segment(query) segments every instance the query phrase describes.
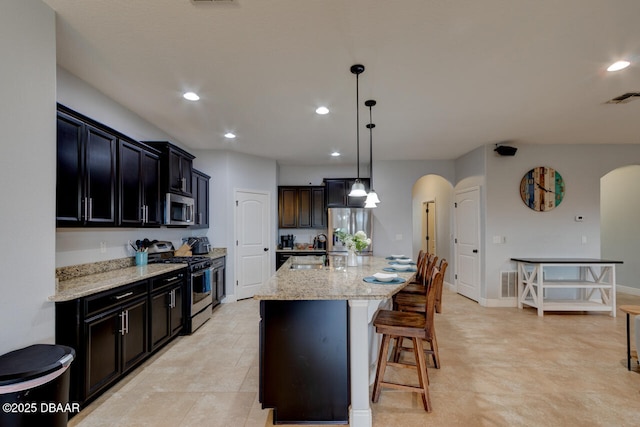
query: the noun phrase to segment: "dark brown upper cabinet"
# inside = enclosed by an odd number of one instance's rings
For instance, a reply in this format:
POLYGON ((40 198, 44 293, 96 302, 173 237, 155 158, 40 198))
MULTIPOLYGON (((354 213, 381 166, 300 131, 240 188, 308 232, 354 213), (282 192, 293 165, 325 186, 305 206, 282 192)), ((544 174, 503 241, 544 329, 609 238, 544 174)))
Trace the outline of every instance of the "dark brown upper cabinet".
MULTIPOLYGON (((349 197, 348 195, 356 178, 324 178, 327 208, 338 207, 356 207, 360 208, 365 206, 366 197, 349 197)), ((365 191, 369 191, 370 178, 359 178, 365 187, 365 191)))
POLYGON ((119 185, 118 212, 118 225, 131 227, 150 226, 156 227, 162 225, 162 208, 160 188, 160 152, 133 141, 120 139, 118 146, 118 181, 119 185))
POLYGON ((192 188, 192 162, 195 157, 184 150, 167 141, 144 141, 144 143, 158 149, 161 153, 161 170, 162 168, 161 187, 163 192, 179 194, 189 197, 193 197, 192 188))
POLYGON ((326 224, 325 191, 324 187, 320 186, 280 186, 278 189, 278 196, 279 228, 325 228, 326 224))
POLYGON ((87 122, 60 105, 57 117, 57 143, 56 222, 57 226, 113 226, 116 222, 116 158, 117 136, 87 122))
POLYGON ((189 228, 209 228, 209 186, 210 176, 207 175, 200 171, 193 169, 192 184, 193 195, 195 202, 195 214, 194 225, 189 228))

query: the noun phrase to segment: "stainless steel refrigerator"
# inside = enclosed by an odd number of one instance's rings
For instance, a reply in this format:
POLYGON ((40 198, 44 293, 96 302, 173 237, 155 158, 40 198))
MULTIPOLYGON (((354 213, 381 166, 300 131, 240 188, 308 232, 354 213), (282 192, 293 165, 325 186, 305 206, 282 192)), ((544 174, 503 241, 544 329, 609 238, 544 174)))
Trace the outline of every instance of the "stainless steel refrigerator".
POLYGON ((364 231, 369 239, 371 237, 372 243, 366 249, 361 252, 365 255, 371 255, 373 251, 374 238, 373 237, 373 217, 371 209, 359 208, 328 208, 328 243, 327 250, 329 253, 342 252, 346 253, 347 249, 335 234, 336 228, 350 234, 354 234, 358 231, 364 231))

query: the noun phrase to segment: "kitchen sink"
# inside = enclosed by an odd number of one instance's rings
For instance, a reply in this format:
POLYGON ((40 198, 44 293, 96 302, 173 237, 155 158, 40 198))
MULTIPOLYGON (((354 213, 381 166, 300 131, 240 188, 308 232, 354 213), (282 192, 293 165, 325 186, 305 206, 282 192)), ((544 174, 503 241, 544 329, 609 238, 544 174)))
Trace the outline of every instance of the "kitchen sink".
POLYGON ((293 269, 299 269, 303 270, 314 269, 322 269, 324 265, 320 264, 291 264, 290 268, 293 269))

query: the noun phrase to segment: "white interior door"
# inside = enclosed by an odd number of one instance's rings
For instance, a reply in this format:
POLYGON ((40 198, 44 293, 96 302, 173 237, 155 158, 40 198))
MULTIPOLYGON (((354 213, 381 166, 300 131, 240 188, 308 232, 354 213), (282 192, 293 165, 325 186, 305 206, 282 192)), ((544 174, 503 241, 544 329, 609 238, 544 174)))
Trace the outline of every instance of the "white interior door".
POLYGON ((257 192, 243 191, 236 191, 236 280, 236 293, 237 299, 250 298, 270 276, 270 199, 269 194, 257 192))
POLYGON ((455 246, 456 256, 456 284, 457 292, 477 302, 480 297, 480 273, 479 250, 480 237, 479 230, 480 217, 479 202, 479 189, 478 187, 456 193, 455 198, 455 210, 456 242, 455 246))

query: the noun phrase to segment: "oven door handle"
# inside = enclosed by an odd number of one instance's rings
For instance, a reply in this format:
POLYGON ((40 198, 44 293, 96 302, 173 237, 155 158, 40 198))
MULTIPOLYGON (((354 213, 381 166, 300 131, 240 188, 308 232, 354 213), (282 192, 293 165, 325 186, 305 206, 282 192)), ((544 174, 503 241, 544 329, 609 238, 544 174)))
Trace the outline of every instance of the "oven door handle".
POLYGON ((200 281, 201 285, 197 290, 194 286, 194 278, 199 278, 205 275, 205 273, 209 272, 210 274, 214 271, 212 266, 207 268, 191 274, 191 286, 193 291, 198 293, 202 293, 211 292, 205 290, 204 287, 205 286, 204 281, 200 281))

